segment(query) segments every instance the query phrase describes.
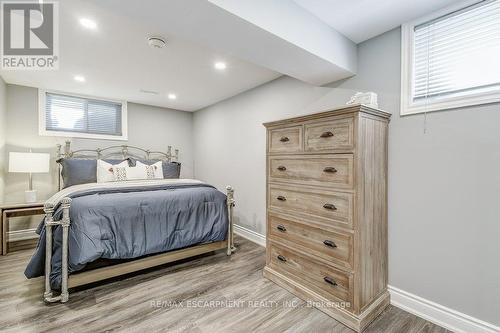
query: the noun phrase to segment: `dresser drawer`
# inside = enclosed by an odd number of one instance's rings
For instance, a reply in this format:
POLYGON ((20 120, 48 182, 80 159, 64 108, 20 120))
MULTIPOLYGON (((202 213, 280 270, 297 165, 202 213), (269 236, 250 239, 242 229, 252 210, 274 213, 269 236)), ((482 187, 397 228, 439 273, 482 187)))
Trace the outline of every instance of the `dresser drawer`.
POLYGON ((269 137, 268 148, 270 153, 287 153, 298 152, 302 151, 303 141, 303 130, 302 126, 297 126, 285 128, 273 129, 269 131, 269 137))
POLYGON ((319 257, 335 263, 340 266, 351 269, 353 257, 353 236, 348 233, 333 232, 318 228, 303 223, 284 219, 270 214, 268 215, 269 233, 270 238, 289 245, 290 246, 300 246, 303 251, 306 251, 315 257, 319 257))
POLYGON ((270 266, 278 271, 280 271, 292 279, 298 280, 299 283, 305 284, 306 287, 322 295, 326 293, 340 300, 350 302, 352 301, 352 276, 348 273, 343 272, 332 267, 314 260, 298 252, 277 244, 270 242, 269 258, 268 258, 270 266))
POLYGON ((316 151, 323 151, 339 149, 352 149, 354 146, 354 122, 353 118, 340 119, 326 120, 322 122, 312 123, 305 125, 305 151, 313 152, 316 151))
POLYGON ((314 219, 319 220, 328 225, 334 225, 347 228, 352 228, 353 202, 353 195, 349 193, 333 192, 316 189, 305 188, 298 186, 289 186, 270 184, 268 193, 269 193, 268 201, 270 209, 314 219))
POLYGON ((331 187, 352 189, 353 185, 353 154, 330 154, 328 155, 309 155, 287 156, 273 156, 269 157, 269 179, 272 181, 285 181, 293 183, 331 187))

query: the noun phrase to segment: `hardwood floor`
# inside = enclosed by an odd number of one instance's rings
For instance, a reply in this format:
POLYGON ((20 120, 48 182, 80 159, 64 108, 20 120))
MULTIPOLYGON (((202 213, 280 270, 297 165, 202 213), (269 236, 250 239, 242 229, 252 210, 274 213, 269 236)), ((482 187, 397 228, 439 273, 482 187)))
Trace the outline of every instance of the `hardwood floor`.
MULTIPOLYGON (((7 332, 182 332, 329 332, 342 333, 354 332, 315 308, 306 307, 306 303, 262 277, 262 270, 265 264, 265 249, 239 237, 235 239, 239 250, 229 258, 223 251, 170 265, 163 266, 110 281, 71 291, 69 303, 45 305, 41 300, 43 278, 27 280, 22 273, 33 250, 16 251, 0 258, 0 332, 7 332), (202 306, 210 302, 219 302, 218 306, 212 307, 202 306)), ((394 307, 390 307, 370 325, 365 332, 397 333, 401 332, 430 333, 450 332, 442 328, 394 307)))

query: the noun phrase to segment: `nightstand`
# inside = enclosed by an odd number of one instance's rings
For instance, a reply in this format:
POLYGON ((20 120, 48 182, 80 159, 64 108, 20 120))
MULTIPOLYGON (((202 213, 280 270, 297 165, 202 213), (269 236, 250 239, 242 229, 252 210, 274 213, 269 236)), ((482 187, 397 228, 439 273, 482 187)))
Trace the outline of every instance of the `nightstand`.
POLYGON ((0 205, 0 218, 1 236, 0 236, 2 247, 2 255, 7 255, 7 247, 8 237, 7 233, 9 229, 9 218, 14 217, 30 216, 44 214, 44 209, 43 211, 44 203, 42 202, 38 202, 34 203, 22 203, 4 204, 0 205))

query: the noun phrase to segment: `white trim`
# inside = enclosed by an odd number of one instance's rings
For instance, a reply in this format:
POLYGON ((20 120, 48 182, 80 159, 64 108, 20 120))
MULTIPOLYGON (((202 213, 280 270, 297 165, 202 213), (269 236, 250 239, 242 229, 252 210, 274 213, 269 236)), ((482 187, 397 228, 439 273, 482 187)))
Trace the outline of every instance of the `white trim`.
POLYGON ((391 304, 406 311, 443 327, 457 333, 500 333, 500 327, 494 325, 436 303, 389 285, 388 287, 391 297, 391 304))
POLYGON ((500 102, 500 89, 479 93, 472 93, 466 96, 450 97, 441 99, 437 101, 431 101, 414 103, 411 96, 413 89, 413 64, 414 26, 424 23, 482 1, 480 0, 466 0, 419 18, 413 21, 406 23, 401 26, 401 84, 400 115, 407 115, 428 112, 438 111, 476 105, 490 104, 500 102))
POLYGON ((10 242, 19 241, 24 240, 35 239, 39 237, 36 233, 36 228, 31 228, 33 229, 28 229, 12 231, 7 232, 7 241, 10 242))
POLYGON ((266 245, 266 236, 258 233, 254 231, 239 225, 234 225, 234 232, 238 235, 251 241, 261 246, 265 247, 266 245))
MULTIPOLYGON (((500 327, 449 308, 405 291, 389 285, 388 290, 391 296, 391 304, 417 316, 457 333, 500 333, 500 327)), ((261 246, 266 246, 266 236, 258 233, 247 228, 238 225, 234 225, 235 229, 235 233, 261 246)))
POLYGON ((128 122, 127 101, 115 100, 93 96, 83 95, 44 89, 38 89, 38 93, 39 135, 44 136, 61 137, 94 139, 128 141, 128 122), (46 130, 45 105, 46 93, 62 94, 70 96, 100 100, 121 104, 122 108, 122 135, 120 136, 96 134, 56 131, 46 130))

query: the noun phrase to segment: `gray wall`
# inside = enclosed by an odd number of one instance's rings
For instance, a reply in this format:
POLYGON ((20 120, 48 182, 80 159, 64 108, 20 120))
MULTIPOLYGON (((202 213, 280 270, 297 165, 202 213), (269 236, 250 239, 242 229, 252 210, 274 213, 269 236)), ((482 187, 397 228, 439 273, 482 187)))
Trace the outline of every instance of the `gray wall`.
POLYGON ((397 29, 359 45, 359 59, 358 76, 335 85, 344 89, 373 90, 379 94, 380 107, 393 113, 390 126, 389 155, 389 240, 390 284, 399 288, 489 322, 500 324, 500 269, 499 214, 497 203, 500 193, 500 104, 429 113, 427 117, 427 129, 424 134, 424 115, 418 115, 401 117, 399 113, 400 91, 400 31, 397 29))
POLYGON ((265 151, 266 133, 262 123, 282 117, 286 117, 302 110, 305 106, 321 97, 332 89, 314 87, 288 77, 282 77, 278 79, 208 108, 194 113, 193 133, 195 145, 195 174, 198 179, 204 180, 216 186, 222 190, 229 184, 235 188, 238 199, 237 210, 235 217, 236 223, 261 233, 265 233, 265 151))
MULTIPOLYGON (((166 151, 169 144, 180 150, 181 176, 187 178, 193 178, 192 113, 132 103, 128 103, 128 141, 97 140, 72 138, 72 147, 76 149, 81 148, 89 148, 93 149, 117 144, 128 144, 153 150, 166 151)), ((57 164, 55 163, 56 143, 64 143, 66 138, 57 137, 39 136, 38 131, 38 90, 34 88, 14 85, 7 85, 7 117, 6 122, 8 123, 6 143, 6 151, 27 151, 30 147, 36 152, 49 152, 55 157, 51 159, 51 167, 52 171, 48 174, 37 174, 33 176, 35 189, 37 189, 39 199, 45 199, 57 191, 57 164)), ((27 188, 27 174, 6 173, 5 202, 24 202, 24 192, 27 188)), ((19 223, 12 223, 11 230, 27 228, 26 222, 15 221, 19 223)))
POLYGON ((0 77, 0 204, 3 200, 4 196, 4 188, 5 184, 4 177, 6 165, 5 145, 6 141, 6 130, 7 126, 6 124, 7 108, 6 101, 7 97, 6 90, 6 85, 1 76, 0 77))
POLYGON ((400 30, 396 29, 358 45, 358 76, 321 88, 315 88, 288 78, 282 78, 195 113, 194 118, 195 176, 221 187, 228 183, 235 187, 237 203, 236 211, 237 223, 260 233, 265 231, 265 133, 262 122, 314 111, 322 108, 344 104, 353 90, 378 92, 380 107, 393 114, 390 126, 389 157, 389 283, 393 286, 494 324, 500 324, 500 286, 499 243, 500 227, 496 203, 500 192, 500 106, 494 105, 431 113, 427 115, 427 130, 424 134, 424 115, 400 117, 399 113, 400 85, 400 30))

